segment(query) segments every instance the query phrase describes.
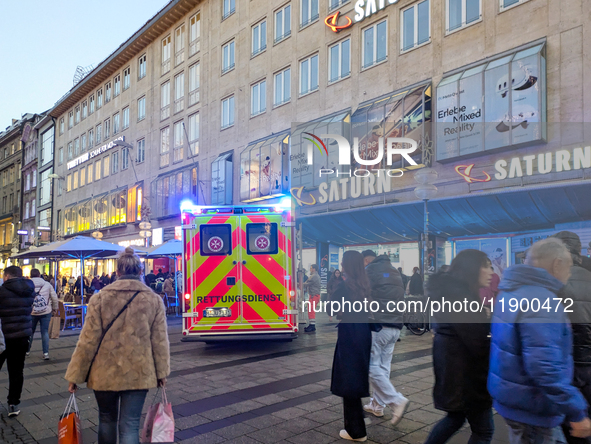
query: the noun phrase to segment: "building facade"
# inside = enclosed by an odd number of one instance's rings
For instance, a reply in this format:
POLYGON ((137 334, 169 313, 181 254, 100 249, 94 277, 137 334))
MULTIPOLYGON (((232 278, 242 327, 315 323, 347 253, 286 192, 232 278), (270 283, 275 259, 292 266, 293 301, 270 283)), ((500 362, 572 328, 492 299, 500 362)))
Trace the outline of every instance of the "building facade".
POLYGON ((141 243, 139 222, 150 219, 155 244, 178 234, 180 201, 188 198, 200 204, 249 204, 293 195, 305 244, 316 248, 315 257, 339 257, 338 249, 384 244, 407 273, 417 262, 415 255, 405 263, 396 245, 416 243, 423 229, 423 203, 416 197, 413 171, 428 165, 438 172, 436 197, 430 201, 431 246, 440 263, 451 258, 444 253, 466 241, 502 256, 505 266, 516 260, 509 244, 515 235, 577 224, 582 227, 591 219, 591 209, 583 200, 591 165, 585 142, 591 90, 583 74, 589 59, 588 29, 591 4, 582 0, 493 0, 489 1, 403 0, 395 2, 298 0, 269 2, 173 0, 68 93, 49 113, 56 119, 55 172, 64 179, 56 180, 54 223, 63 236, 99 231, 112 242, 141 243), (342 134, 359 152, 359 159, 375 164, 363 172, 362 161, 341 169, 338 144, 325 134, 342 134), (417 143, 412 153, 378 161, 380 144, 394 137, 408 137, 417 143), (551 186, 554 194, 539 190, 540 184, 551 186), (557 197, 566 203, 562 208, 553 205, 557 197), (325 153, 313 136, 323 141, 325 153))

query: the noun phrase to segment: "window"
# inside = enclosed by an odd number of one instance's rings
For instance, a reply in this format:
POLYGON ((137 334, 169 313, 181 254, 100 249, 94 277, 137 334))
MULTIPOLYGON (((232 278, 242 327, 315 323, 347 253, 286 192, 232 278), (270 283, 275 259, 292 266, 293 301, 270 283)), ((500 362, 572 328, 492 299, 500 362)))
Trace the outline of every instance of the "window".
POLYGON ((75 124, 78 124, 80 122, 81 114, 80 106, 77 106, 75 109, 75 124))
POLYGON ((502 11, 508 8, 525 2, 529 0, 500 0, 500 7, 501 11, 502 11))
POLYGON ((266 49, 266 21, 263 21, 256 25, 252 29, 252 57, 260 53, 266 49))
POLYGON ((263 81, 256 84, 251 87, 251 116, 255 116, 264 113, 266 110, 266 81, 263 81))
POLYGON ((199 136, 199 112, 189 116, 188 120, 188 124, 189 130, 188 129, 189 147, 189 155, 193 156, 198 154, 199 148, 198 144, 199 136))
POLYGON ((112 174, 116 174, 118 172, 119 164, 119 152, 114 152, 111 157, 112 157, 111 165, 112 169, 112 174))
POLYGON ((147 58, 146 54, 143 54, 138 60, 138 81, 146 76, 146 68, 147 58))
POLYGON ((131 71, 130 66, 123 71, 123 90, 127 90, 130 86, 130 75, 131 71))
POLYGON ((121 77, 122 76, 118 75, 114 78, 114 97, 117 97, 121 92, 121 77))
POLYGON ((235 12, 235 0, 222 0, 223 2, 223 13, 222 20, 226 19, 228 17, 235 12))
POLYGON ((71 142, 69 142, 67 146, 67 152, 68 150, 67 156, 68 154, 68 160, 71 160, 73 157, 73 143, 71 142))
POLYGON ((93 182, 93 165, 88 165, 87 170, 87 183, 89 184, 93 182))
POLYGON ((80 146, 81 152, 84 152, 86 149, 86 144, 87 138, 86 134, 82 134, 80 140, 81 138, 81 148, 80 146))
POLYGON ((96 133, 95 144, 97 144, 97 145, 101 142, 102 138, 102 124, 101 126, 100 124, 96 126, 96 133))
POLYGON ((78 188, 78 171, 74 171, 72 175, 73 179, 73 183, 72 188, 74 190, 78 188))
POLYGON ((344 78, 350 75, 350 38, 343 41, 329 48, 329 82, 334 82, 344 78))
POLYGON ((202 224, 200 227, 200 254, 204 256, 226 256, 232 254, 231 231, 232 229, 230 224, 202 224))
POLYGON ((102 89, 99 89, 97 92, 97 103, 96 108, 99 109, 102 107, 103 102, 103 98, 102 89))
POLYGON ((64 160, 64 151, 63 147, 60 147, 58 151, 58 155, 59 165, 63 164, 64 160))
POLYGON ((80 171, 80 187, 82 187, 85 185, 86 181, 86 169, 84 166, 80 171))
POLYGON ((105 178, 109 176, 110 172, 110 159, 109 155, 108 155, 103 158, 103 177, 105 178))
POLYGON ((447 0, 447 31, 448 33, 466 26, 477 21, 481 18, 481 0, 447 0))
POLYGON ((72 189, 72 175, 70 174, 68 174, 66 180, 66 192, 70 192, 72 189))
POLYGON ((52 128, 43 133, 41 136, 41 142, 40 157, 41 165, 45 165, 53 160, 54 154, 54 129, 52 128))
POLYGON ((277 223, 246 223, 247 251, 248 255, 267 254, 278 254, 278 248, 277 223))
POLYGON ((190 50, 189 52, 191 56, 199 52, 200 48, 200 41, 199 43, 200 35, 200 12, 199 12, 190 18, 190 50))
POLYGON ((234 124, 234 96, 230 96, 232 97, 227 98, 222 101, 222 118, 221 125, 222 129, 230 127, 234 124))
POLYGON ((368 68, 387 59, 387 21, 383 21, 363 30, 362 38, 363 40, 362 44, 363 46, 362 52, 363 68, 368 68))
POLYGON ((168 81, 161 85, 161 120, 167 119, 170 115, 170 82, 168 81))
POLYGON ((300 0, 301 9, 300 10, 301 21, 300 22, 300 27, 302 28, 313 22, 319 18, 318 0, 300 0))
POLYGON ((164 74, 170 71, 171 44, 171 37, 170 35, 162 40, 162 67, 161 74, 164 74))
POLYGON ((29 202, 26 202, 25 205, 25 217, 23 218, 28 219, 30 216, 30 208, 29 210, 30 205, 29 202))
POLYGON ((123 130, 127 129, 129 126, 130 121, 129 114, 129 107, 127 107, 123 109, 123 130))
POLYGON ((65 127, 64 122, 64 118, 62 117, 59 122, 59 132, 61 136, 64 132, 65 127))
POLYGON ((104 139, 107 140, 110 136, 110 125, 111 127, 110 119, 108 119, 104 121, 104 139))
POLYGON ((71 129, 73 127, 74 123, 73 111, 70 111, 69 114, 69 122, 68 120, 69 129, 71 129))
POLYGON ((174 124, 173 130, 174 134, 173 157, 173 162, 178 162, 183 160, 183 144, 184 140, 183 121, 175 122, 174 124))
POLYGON ((403 52, 427 43, 430 41, 430 23, 429 0, 423 0, 402 11, 401 14, 401 48, 403 52))
POLYGON ((199 102, 199 97, 200 75, 200 64, 196 63, 189 68, 189 107, 199 102))
POLYGON ((88 148, 90 149, 94 144, 94 133, 93 129, 90 129, 88 133, 88 148))
POLYGON ((235 64, 235 59, 234 48, 235 43, 236 42, 232 41, 223 46, 222 51, 223 60, 222 61, 222 74, 234 68, 235 64))
POLYGON ((274 75, 274 106, 278 106, 285 103, 289 102, 291 98, 291 81, 290 68, 288 68, 274 75))
POLYGON ((111 84, 111 82, 108 82, 105 86, 105 103, 106 103, 110 102, 111 98, 112 89, 111 84))
POLYGON ((275 13, 275 43, 280 41, 287 37, 291 35, 291 6, 287 5, 275 13))
POLYGON ((88 113, 88 102, 86 101, 84 101, 82 105, 82 117, 80 118, 84 119, 87 117, 88 113))
POLYGON ((184 76, 184 72, 181 73, 174 77, 175 88, 174 95, 175 95, 174 106, 174 113, 176 114, 184 109, 184 89, 185 83, 184 76))
POLYGON ((119 113, 115 113, 113 117, 113 134, 117 134, 119 132, 120 126, 120 115, 119 113))
POLYGON ((53 173, 53 169, 51 168, 41 173, 40 181, 40 185, 39 192, 36 194, 39 199, 39 204, 40 206, 48 204, 52 201, 52 194, 53 180, 48 176, 53 173))
POLYGON ((315 55, 300 62, 300 95, 304 95, 318 89, 318 55, 315 55))
POLYGON ((160 177, 152 182, 152 201, 151 210, 156 217, 180 214, 180 203, 187 198, 192 198, 196 203, 199 200, 197 190, 198 185, 197 176, 197 167, 191 167, 181 171, 177 171, 164 177, 160 177))
POLYGON ((31 204, 31 217, 35 217, 36 213, 36 203, 35 199, 32 199, 31 204))
POLYGON ((129 165, 129 149, 124 147, 121 151, 121 170, 125 170, 128 169, 129 165))
POLYGON ((137 147, 137 163, 143 163, 145 159, 145 139, 142 139, 138 140, 136 145, 137 147))
POLYGON ((25 191, 29 191, 30 189, 30 180, 31 178, 30 173, 28 173, 26 174, 25 185, 25 191))
POLYGON ((95 109, 95 99, 93 94, 89 99, 89 114, 90 114, 94 113, 95 109))
POLYGON ((101 160, 98 160, 95 164, 95 181, 101 179, 101 160))
POLYGON ((79 150, 80 146, 79 141, 80 143, 79 138, 76 138, 74 141, 74 157, 78 156, 78 155, 80 151, 79 150))
POLYGON ((146 110, 145 105, 146 99, 145 101, 145 96, 138 99, 138 121, 140 121, 144 119, 146 110))
POLYGON ((331 11, 338 8, 342 5, 348 2, 350 0, 329 0, 329 11, 331 11))
MULTIPOLYGON (((36 187, 37 183, 37 171, 35 168, 32 172, 32 186, 33 188, 36 187)), ((14 168, 12 171, 14 172, 14 168)))
POLYGON ((169 165, 170 161, 169 162, 170 140, 170 127, 166 127, 161 130, 160 156, 160 168, 165 167, 169 165))
POLYGON ((177 66, 183 62, 185 57, 185 26, 184 24, 175 30, 175 66, 177 66))

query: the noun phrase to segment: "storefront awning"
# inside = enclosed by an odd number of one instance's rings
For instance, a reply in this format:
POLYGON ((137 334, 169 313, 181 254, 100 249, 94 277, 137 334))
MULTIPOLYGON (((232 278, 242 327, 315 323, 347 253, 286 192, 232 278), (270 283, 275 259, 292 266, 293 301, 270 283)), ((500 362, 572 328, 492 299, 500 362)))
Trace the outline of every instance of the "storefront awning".
MULTIPOLYGON (((559 224, 579 222, 591 220, 591 201, 588 197, 591 181, 579 181, 576 185, 544 186, 516 191, 494 192, 483 194, 429 201, 428 205, 430 233, 446 237, 453 237, 510 233, 550 229, 559 224)), ((300 217, 297 223, 302 223, 304 242, 308 245, 312 245, 317 241, 326 241, 340 245, 412 241, 416 241, 423 229, 423 202, 417 202, 343 211, 304 217, 300 217)))

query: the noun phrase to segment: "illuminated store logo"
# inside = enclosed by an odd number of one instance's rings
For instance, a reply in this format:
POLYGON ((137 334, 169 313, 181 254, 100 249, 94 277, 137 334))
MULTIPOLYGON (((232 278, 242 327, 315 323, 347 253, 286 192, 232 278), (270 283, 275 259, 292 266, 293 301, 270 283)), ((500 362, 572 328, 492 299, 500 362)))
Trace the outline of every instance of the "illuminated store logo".
POLYGON ((471 173, 473 168, 475 164, 469 165, 459 165, 455 167, 455 171, 468 183, 483 182, 490 182, 492 178, 489 174, 483 171, 485 178, 477 178, 471 177, 471 173))
POLYGON ((359 22, 367 18, 381 10, 383 10, 386 6, 398 3, 398 0, 358 0, 355 4, 355 10, 356 14, 354 18, 355 22, 359 22))
POLYGON ((312 195, 308 193, 309 197, 312 201, 310 202, 306 202, 302 200, 302 193, 304 189, 303 185, 302 187, 297 187, 291 188, 290 192, 293 198, 296 200, 297 204, 301 206, 306 205, 315 205, 316 203, 316 199, 312 195))
POLYGON ((338 11, 333 14, 325 18, 325 23, 333 32, 337 33, 342 30, 348 28, 352 25, 352 21, 349 17, 345 16, 346 24, 338 25, 339 18, 340 12, 338 11))

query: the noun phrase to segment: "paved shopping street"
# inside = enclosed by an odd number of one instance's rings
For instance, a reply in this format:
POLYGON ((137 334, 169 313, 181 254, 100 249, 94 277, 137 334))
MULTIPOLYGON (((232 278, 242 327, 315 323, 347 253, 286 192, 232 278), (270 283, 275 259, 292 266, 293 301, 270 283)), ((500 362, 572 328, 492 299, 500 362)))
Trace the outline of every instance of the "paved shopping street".
MULTIPOLYGON (((172 373, 168 381, 168 400, 172 402, 176 423, 176 443, 259 443, 324 444, 341 441, 337 434, 343 427, 341 399, 330 394, 330 377, 336 330, 326 317, 320 317, 317 334, 303 334, 291 343, 255 342, 214 345, 180 342, 180 319, 169 318, 172 373)), ((41 360, 40 341, 37 337, 31 355, 27 360, 21 415, 15 420, 7 418, 5 402, 8 382, 6 370, 0 371, 0 398, 2 405, 0 419, 0 443, 57 443, 56 436, 58 417, 65 406, 68 395, 64 374, 77 340, 77 333, 67 331, 57 340, 51 340, 51 361, 41 360)), ((382 419, 372 418, 368 431, 369 443, 395 443, 420 444, 424 443, 431 426, 443 415, 432 406, 431 333, 418 337, 405 333, 395 350, 392 378, 396 388, 411 400, 410 410, 396 427, 391 427, 389 412, 382 419)), ((78 396, 85 444, 96 442, 98 413, 94 397, 88 389, 80 389, 78 396)), ((495 444, 507 441, 503 421, 496 415, 495 444)), ((465 428, 452 442, 465 444, 469 436, 465 428)), ((148 395, 145 411, 154 398, 154 391, 148 395)))

